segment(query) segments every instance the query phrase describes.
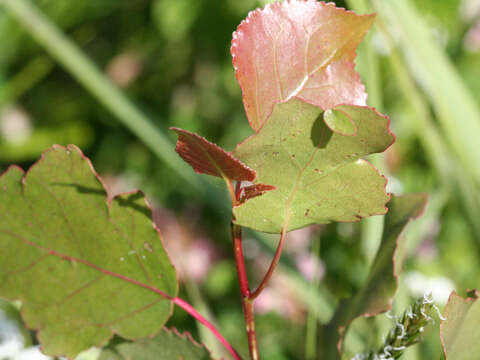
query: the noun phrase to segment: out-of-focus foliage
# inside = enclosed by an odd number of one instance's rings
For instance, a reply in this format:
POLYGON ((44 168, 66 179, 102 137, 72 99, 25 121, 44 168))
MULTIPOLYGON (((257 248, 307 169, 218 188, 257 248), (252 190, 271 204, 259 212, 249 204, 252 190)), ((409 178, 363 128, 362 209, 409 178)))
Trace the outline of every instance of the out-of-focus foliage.
MULTIPOLYGON (((182 273, 184 297, 213 315, 229 340, 245 354, 246 349, 238 291, 232 265, 227 212, 199 202, 200 196, 186 186, 178 187, 178 176, 125 128, 61 67, 0 5, 0 167, 2 171, 11 163, 20 163, 25 168, 53 143, 75 143, 85 151, 107 182, 111 194, 137 187, 144 189, 155 206, 156 216, 175 264, 177 257, 192 266, 182 273)), ((173 142, 176 135, 165 130, 171 125, 199 133, 228 150, 252 132, 244 115, 240 89, 235 79, 229 51, 232 32, 249 11, 267 2, 258 0, 196 0, 85 0, 79 1, 31 0, 96 63, 173 142)), ((349 6, 360 12, 378 12, 376 25, 358 52, 357 67, 366 85, 370 104, 390 116, 397 141, 384 158, 383 168, 389 175, 389 190, 398 193, 420 191, 432 194, 426 215, 407 231, 405 268, 393 310, 399 315, 417 297, 430 290, 439 302, 445 301, 451 289, 456 288, 463 295, 463 289, 480 287, 479 184, 462 165, 439 121, 439 110, 427 90, 425 74, 411 62, 413 47, 398 41, 403 34, 376 7, 377 0, 335 1, 340 6, 349 6)), ((306 321, 313 314, 327 321, 333 310, 333 298, 350 296, 360 289, 368 276, 368 259, 373 259, 379 239, 365 236, 365 221, 358 224, 336 224, 294 232, 289 236, 281 266, 268 289, 258 300, 258 329, 264 359, 305 359, 306 321), (320 278, 315 310, 311 305, 307 283, 314 278, 320 278), (309 252, 312 242, 321 241, 320 259, 309 252)), ((420 20, 428 26, 432 42, 444 54, 478 106, 480 102, 480 11, 479 0, 408 0, 420 20)), ((391 324, 386 318, 373 320, 362 319, 353 323, 345 341, 353 348, 365 352, 379 345, 382 336, 391 324)), ((12 347, 13 342, 23 338, 26 347, 36 343, 35 336, 8 319, 19 319, 15 306, 0 315, 0 360, 23 350, 12 347), (17 330, 24 335, 10 336, 17 330)), ((255 274, 250 274, 254 283, 256 272, 262 275, 271 256, 268 249, 277 239, 262 242, 246 234, 245 254, 255 274)), ((426 334, 424 343, 407 351, 403 357, 410 360, 440 358, 441 348, 436 329, 426 334)), ((196 339, 206 341, 216 357, 222 357, 222 351, 180 310, 176 309, 169 325, 191 331, 196 339)), ((453 115, 448 121, 464 125, 466 120, 453 115)), ((442 74, 438 72, 436 81, 442 91, 442 74)), ((480 167, 478 158, 470 167, 480 167)), ((221 184, 208 179, 220 190, 221 184)), ((85 354, 93 359, 98 353, 85 354)))

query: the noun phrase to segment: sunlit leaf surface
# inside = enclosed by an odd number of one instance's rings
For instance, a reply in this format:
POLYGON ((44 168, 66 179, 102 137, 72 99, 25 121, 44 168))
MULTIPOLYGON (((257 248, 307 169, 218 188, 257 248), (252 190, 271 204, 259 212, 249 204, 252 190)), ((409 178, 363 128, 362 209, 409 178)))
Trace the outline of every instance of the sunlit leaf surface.
POLYGON ((395 139, 389 128, 389 120, 370 108, 344 105, 337 108, 350 117, 357 126, 357 136, 345 136, 332 132, 326 125, 323 119, 323 110, 294 98, 286 103, 277 105, 270 119, 265 124, 260 131, 240 144, 234 152, 235 156, 257 172, 255 183, 273 185, 276 189, 247 201, 243 204, 234 208, 235 219, 237 224, 265 232, 278 233, 283 229, 292 230, 316 223, 320 224, 335 221, 357 221, 361 218, 376 214, 384 214, 386 210, 385 205, 389 198, 384 189, 386 181, 371 164, 361 158, 367 155, 384 151, 395 139))
POLYGON ((38 331, 38 338, 46 355, 71 357, 92 346, 105 344, 114 333, 128 339, 150 336, 158 333, 171 314, 173 304, 161 295, 176 297, 177 289, 176 273, 165 251, 157 230, 151 220, 151 212, 142 193, 136 192, 119 196, 107 203, 106 192, 91 164, 75 146, 68 147, 54 146, 25 174, 18 167, 12 167, 0 177, 0 296, 10 300, 20 300, 22 304, 22 315, 29 327, 38 331))
POLYGON ((358 15, 340 8, 336 8, 334 3, 326 3, 309 0, 276 2, 251 12, 247 18, 240 24, 234 34, 231 49, 236 75, 242 89, 244 106, 251 126, 256 132, 261 128, 272 112, 275 103, 286 101, 294 96, 321 107, 326 110, 342 104, 366 105, 367 95, 358 75, 354 69, 355 50, 374 20, 374 15, 358 15))
POLYGON ((466 299, 453 292, 450 296, 449 300, 444 311, 444 317, 447 319, 440 325, 440 332, 445 355, 447 360, 468 360, 476 358, 480 351, 480 302, 478 299, 480 293, 472 291, 466 299))
POLYGON ((165 329, 159 334, 152 338, 142 339, 132 343, 123 343, 112 348, 109 348, 103 351, 98 360, 129 360, 131 359, 140 360, 207 360, 212 358, 205 347, 197 343, 191 338, 189 334, 180 334, 174 330, 170 331, 165 329))

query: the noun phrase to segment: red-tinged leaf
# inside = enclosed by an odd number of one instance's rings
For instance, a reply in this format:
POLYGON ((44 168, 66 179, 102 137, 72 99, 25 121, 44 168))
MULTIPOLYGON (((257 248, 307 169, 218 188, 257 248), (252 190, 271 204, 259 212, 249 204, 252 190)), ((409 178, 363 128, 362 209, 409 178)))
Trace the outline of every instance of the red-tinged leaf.
POLYGON ((385 217, 385 225, 381 243, 376 256, 372 264, 369 276, 363 288, 353 297, 340 301, 334 316, 325 329, 324 337, 321 341, 320 350, 327 355, 325 359, 339 359, 342 342, 350 324, 355 318, 364 316, 369 317, 391 309, 392 300, 397 289, 398 277, 401 271, 403 258, 402 232, 409 222, 422 215, 428 201, 428 194, 419 193, 400 196, 393 196, 388 205, 389 210, 385 217))
POLYGON ((233 35, 231 51, 237 78, 242 89, 244 106, 251 126, 255 131, 259 130, 270 115, 275 103, 286 101, 294 96, 324 109, 331 109, 340 104, 365 105, 367 96, 362 83, 354 68, 355 50, 374 20, 374 15, 357 15, 353 12, 338 8, 332 3, 318 2, 314 0, 301 1, 291 0, 267 5, 264 9, 258 9, 250 13, 233 35))
POLYGON ((176 296, 178 285, 175 270, 164 248, 158 232, 151 219, 151 211, 142 193, 138 192, 120 195, 108 202, 104 187, 89 161, 78 148, 72 145, 66 148, 57 145, 45 152, 40 160, 25 174, 17 167, 12 167, 0 177, 0 297, 22 301, 22 315, 29 328, 39 331, 37 335, 43 352, 53 356, 65 356, 72 359, 83 350, 104 344, 115 334, 130 340, 156 335, 172 313, 172 303, 169 299, 176 296))
POLYGON ((208 360, 212 358, 208 350, 202 345, 195 342, 189 333, 180 334, 176 329, 169 330, 165 329, 153 338, 142 339, 135 342, 128 342, 122 343, 110 348, 105 349, 100 355, 99 360, 129 360, 131 359, 140 360, 208 360))
POLYGON ((237 181, 253 181, 256 176, 256 172, 237 159, 230 153, 221 148, 217 145, 194 133, 181 129, 172 127, 171 130, 175 131, 178 135, 178 139, 176 147, 176 151, 182 158, 186 162, 193 168, 196 173, 211 175, 237 181))
POLYGON ((267 192, 267 191, 271 191, 276 189, 275 186, 263 184, 255 184, 243 188, 242 190, 240 203, 242 203, 247 200, 251 199, 255 197, 260 196, 267 192))
POLYGON ((478 354, 480 354, 480 302, 478 299, 480 295, 479 291, 469 291, 466 299, 453 292, 450 296, 443 315, 447 319, 440 324, 440 334, 445 356, 447 360, 469 360, 476 359, 478 354))

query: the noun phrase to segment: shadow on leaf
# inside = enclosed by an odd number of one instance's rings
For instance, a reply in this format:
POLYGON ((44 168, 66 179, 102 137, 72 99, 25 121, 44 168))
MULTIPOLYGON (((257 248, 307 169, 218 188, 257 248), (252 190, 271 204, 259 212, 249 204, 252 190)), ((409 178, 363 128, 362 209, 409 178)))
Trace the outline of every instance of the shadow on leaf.
POLYGON ((323 113, 321 113, 315 121, 312 127, 311 134, 311 139, 314 146, 322 149, 326 147, 331 139, 333 133, 328 127, 325 123, 323 119, 323 113))

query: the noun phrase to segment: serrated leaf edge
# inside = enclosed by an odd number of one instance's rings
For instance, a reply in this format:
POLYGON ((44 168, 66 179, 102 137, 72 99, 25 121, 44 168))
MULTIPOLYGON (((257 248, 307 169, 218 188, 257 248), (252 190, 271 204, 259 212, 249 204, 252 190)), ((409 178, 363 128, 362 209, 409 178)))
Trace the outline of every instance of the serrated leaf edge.
MULTIPOLYGON (((472 304, 480 299, 480 291, 476 290, 474 290, 474 294, 478 297, 474 298, 470 296, 465 297, 465 298, 461 296, 454 290, 450 295, 448 299, 447 304, 444 309, 444 316, 447 315, 448 306, 453 298, 457 298, 465 304, 472 303, 472 304)), ((443 330, 442 332, 445 322, 446 321, 442 321, 440 324, 440 338, 442 346, 442 349, 446 360, 448 360, 446 345, 443 335, 443 330)), ((447 319, 448 321, 448 316, 447 319)))
MULTIPOLYGON (((170 127, 169 129, 176 132, 179 137, 183 133, 187 133, 191 136, 200 140, 200 141, 204 141, 211 145, 217 150, 226 156, 232 161, 237 163, 245 169, 253 175, 249 178, 243 179, 237 181, 254 181, 257 174, 255 170, 251 168, 235 157, 232 153, 227 151, 216 144, 208 140, 204 137, 195 133, 180 128, 174 127, 170 127)), ((223 174, 222 170, 216 166, 215 162, 211 160, 207 153, 209 161, 218 169, 219 173, 223 174)), ((180 140, 178 140, 176 146, 176 150, 179 155, 183 159, 178 150, 180 140)), ((185 160, 190 166, 191 166, 196 173, 201 174, 205 173, 198 171, 185 160)), ((215 176, 210 174, 205 174, 208 175, 215 176)))
MULTIPOLYGON (((122 193, 108 199, 105 183, 96 171, 90 159, 86 157, 80 148, 72 144, 65 146, 54 144, 53 146, 42 152, 40 158, 33 164, 26 171, 17 165, 10 165, 4 173, 0 174, 0 178, 1 178, 12 170, 15 169, 19 170, 23 175, 21 180, 23 192, 30 172, 33 168, 41 163, 48 152, 56 150, 77 151, 85 162, 86 161, 90 169, 102 186, 105 192, 107 209, 108 209, 108 216, 110 216, 110 209, 112 201, 119 197, 127 195, 133 195, 138 193, 142 194, 146 205, 151 212, 152 208, 144 194, 141 190, 135 189, 130 192, 122 193)), ((37 340, 45 327, 34 328, 30 327, 29 323, 25 320, 23 305, 20 310, 20 313, 27 329, 28 329, 36 333, 37 340)), ((157 233, 162 246, 170 262, 174 269, 175 267, 170 256, 167 251, 159 229, 152 219, 152 226, 157 233)), ((157 289, 158 291, 154 291, 171 302, 170 311, 166 320, 172 316, 174 305, 168 295, 157 289), (159 291, 164 294, 163 295, 158 292, 159 291)), ((97 347, 102 347, 110 341, 116 333, 114 330, 109 329, 111 333, 107 339, 97 344, 91 345, 97 347)), ((133 284, 152 290, 155 289, 147 285, 142 284, 132 279, 130 279, 133 284)), ((175 270, 176 279, 176 292, 178 292, 179 284, 178 272, 175 270)), ((59 357, 64 357, 68 359, 73 359, 63 354, 47 354, 49 355, 59 357)), ((78 262, 78 259, 68 256, 63 258, 78 262)), ((152 337, 158 335, 163 329, 162 327, 159 331, 152 335, 152 337)), ((61 256, 52 253, 50 255, 62 258, 61 256)), ((40 349, 43 353, 43 346, 40 342, 40 349)), ((141 338, 132 338, 131 340, 137 340, 141 338)), ((127 277, 123 277, 123 280, 127 281, 127 277)), ((0 297, 8 301, 5 297, 0 297)), ((18 299, 23 303, 23 299, 18 299)))
MULTIPOLYGON (((258 8, 249 12, 246 18, 238 25, 236 30, 233 32, 230 50, 235 76, 239 84, 242 91, 242 101, 246 110, 245 98, 243 95, 243 90, 240 78, 238 60, 236 53, 237 41, 239 34, 243 32, 243 28, 247 26, 250 21, 257 16, 261 16, 261 13, 265 11, 271 10, 272 7, 285 6, 298 1, 309 3, 314 3, 326 7, 332 7, 339 11, 348 14, 353 14, 360 17, 367 17, 376 16, 376 14, 358 14, 352 10, 348 10, 342 7, 337 7, 334 2, 329 2, 313 0, 285 0, 282 2, 267 3, 264 8, 258 8)), ((355 49, 352 61, 346 65, 352 69, 355 78, 363 89, 364 99, 366 103, 368 99, 368 94, 364 85, 357 71, 355 71, 355 60, 357 56, 357 49, 355 49)), ((263 126, 266 122, 270 118, 275 106, 273 106, 265 121, 256 129, 247 115, 247 119, 252 129, 256 132, 260 131, 263 126)), ((295 98, 299 99, 306 102, 304 98, 300 98, 296 95, 300 92, 297 87, 295 94, 292 94, 284 100, 277 101, 275 104, 283 103, 295 98)))

